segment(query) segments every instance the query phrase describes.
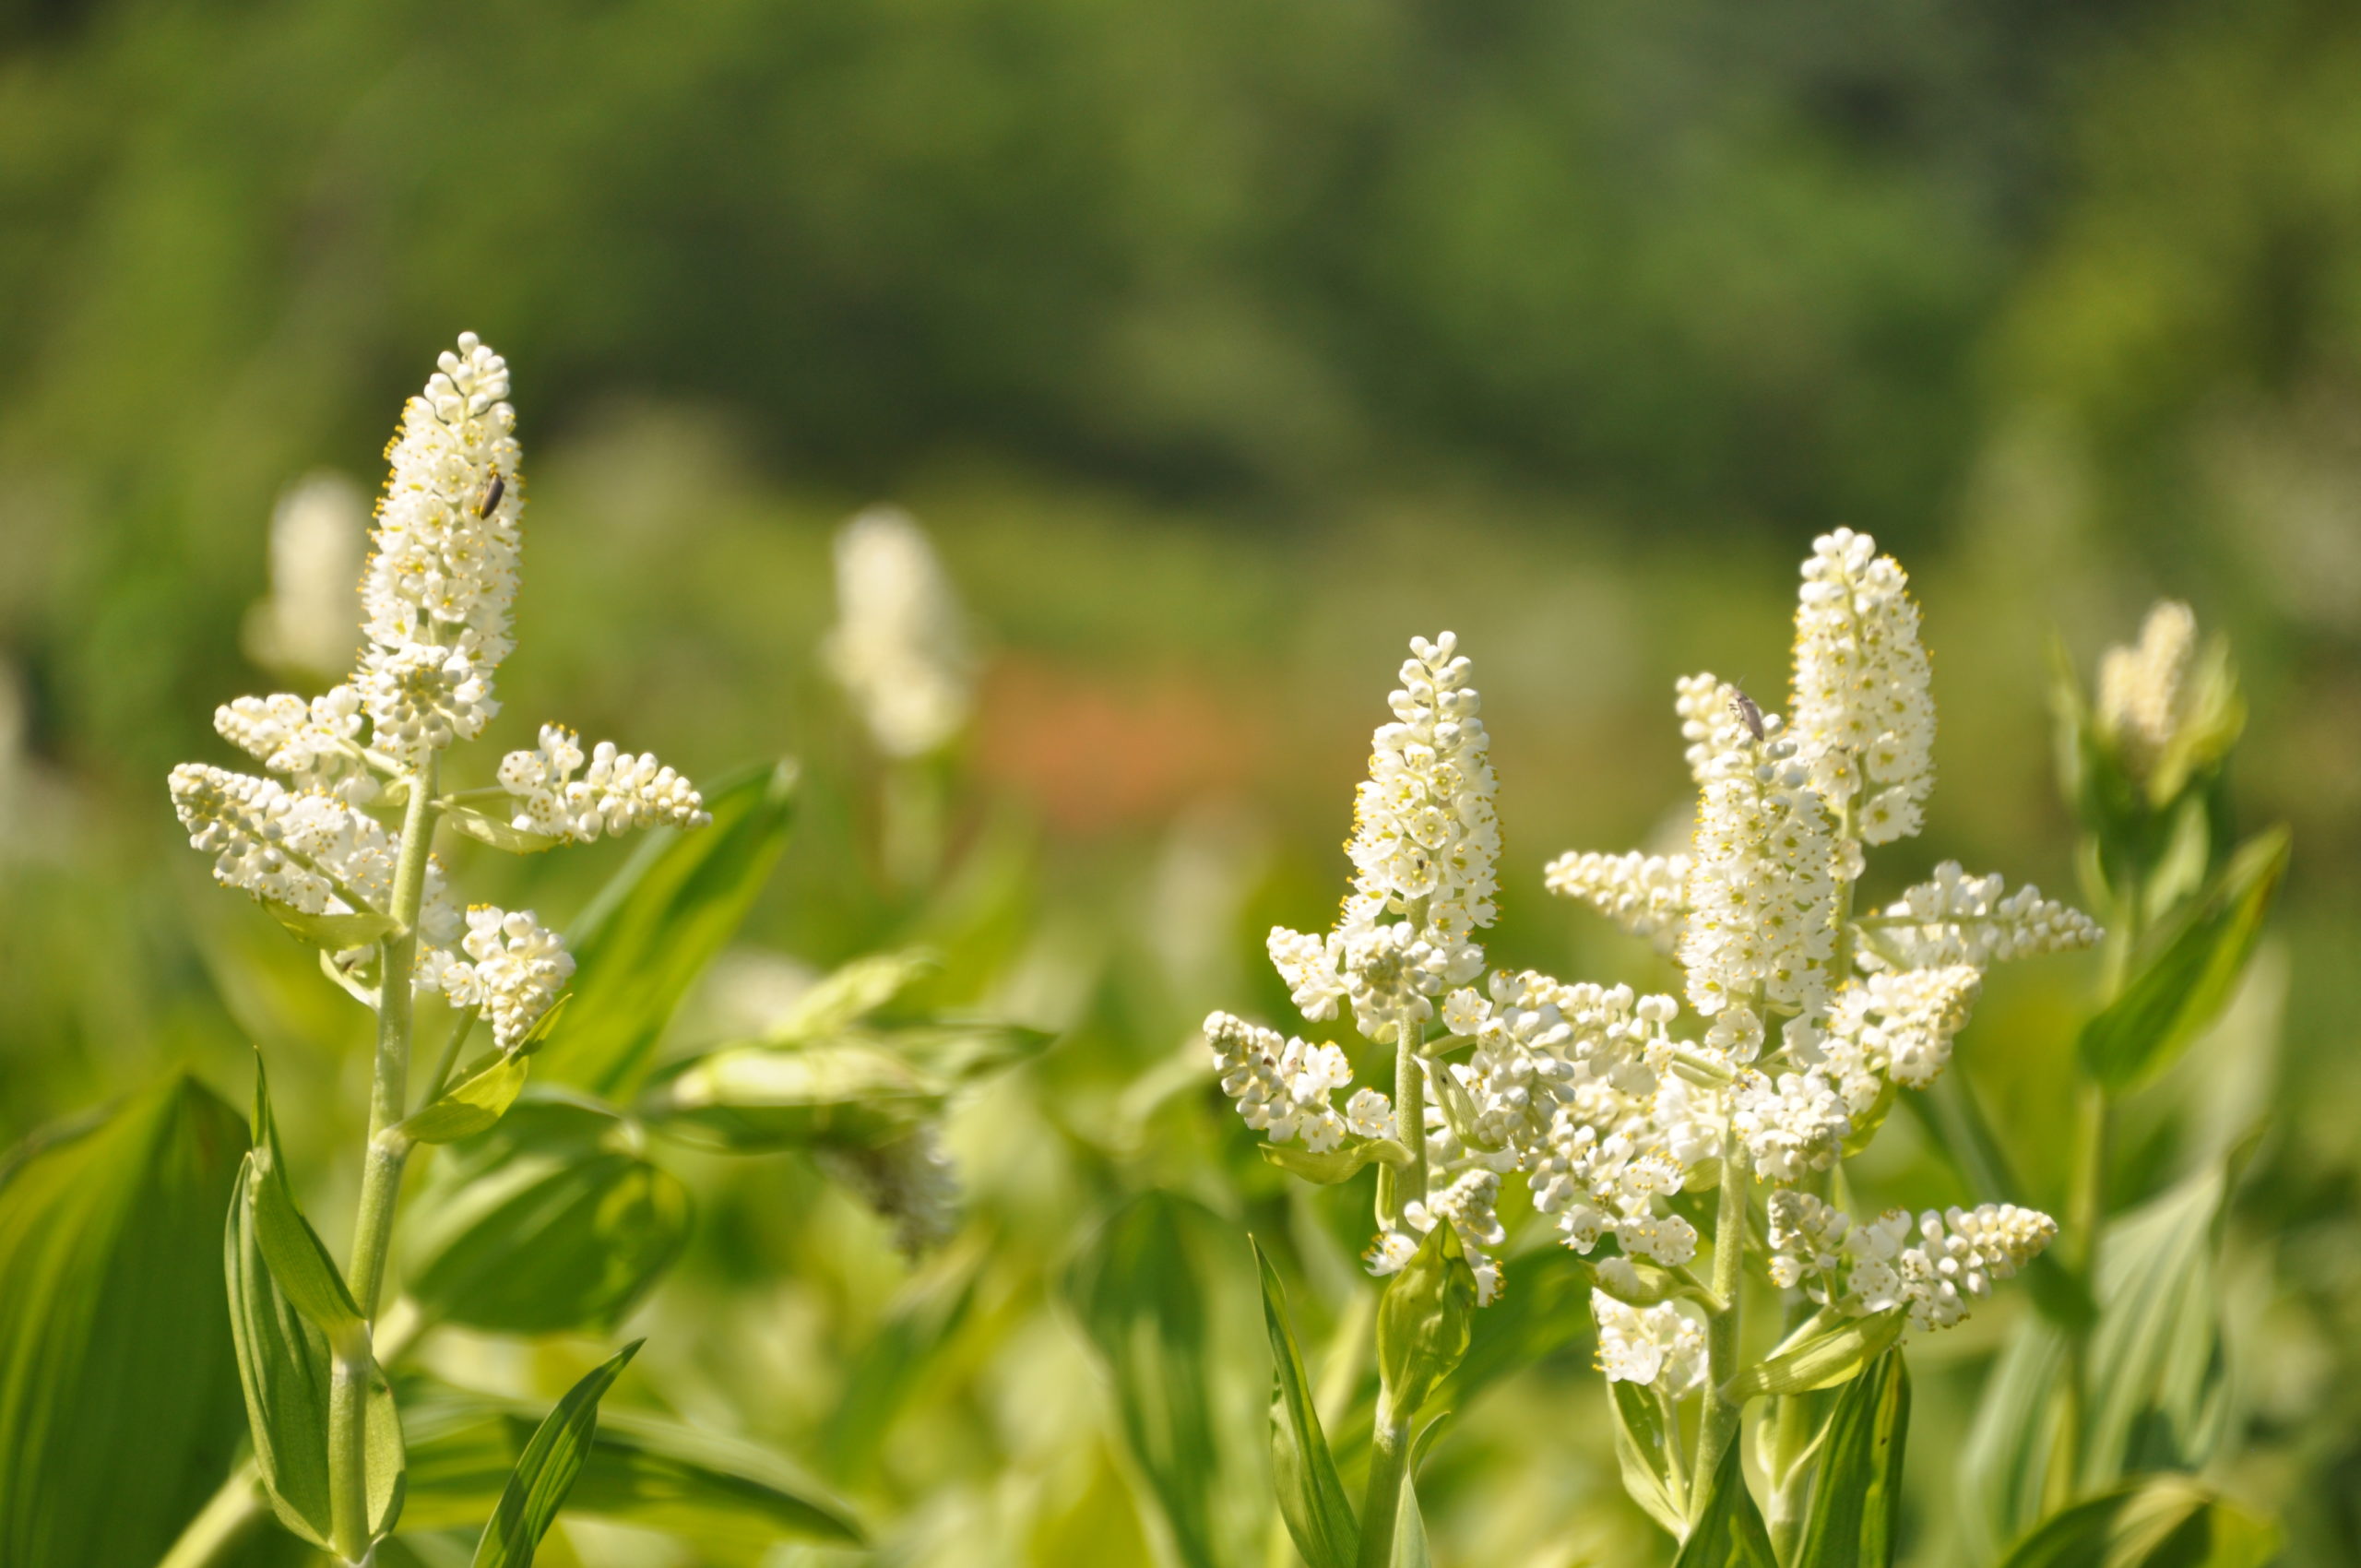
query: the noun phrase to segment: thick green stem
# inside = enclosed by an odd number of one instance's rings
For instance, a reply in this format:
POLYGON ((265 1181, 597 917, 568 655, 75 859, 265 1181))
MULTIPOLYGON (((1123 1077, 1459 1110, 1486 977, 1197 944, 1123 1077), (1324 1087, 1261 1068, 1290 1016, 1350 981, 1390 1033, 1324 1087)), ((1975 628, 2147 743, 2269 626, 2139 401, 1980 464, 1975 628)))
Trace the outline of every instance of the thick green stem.
MULTIPOLYGON (((377 1040, 362 1180, 347 1281, 364 1319, 375 1316, 409 1141, 393 1131, 406 1113, 413 1017, 411 986, 427 864, 435 818, 433 802, 438 756, 430 751, 417 776, 409 781, 399 858, 396 867, 389 914, 398 924, 381 944, 377 1040)), ((366 1467, 365 1408, 374 1359, 366 1344, 336 1354, 331 1375, 328 1434, 331 1530, 335 1550, 350 1563, 362 1561, 370 1547, 366 1467)))
POLYGON ((1380 1392, 1362 1515, 1357 1568, 1389 1568, 1393 1553, 1401 1488, 1406 1476, 1410 1443, 1409 1422, 1394 1420, 1386 1394, 1380 1392))
POLYGON ((1410 1163, 1398 1177, 1396 1190, 1403 1201, 1427 1201, 1429 1167, 1425 1130, 1425 1066, 1418 1054, 1424 1028, 1405 1016, 1398 1022, 1395 1110, 1397 1135, 1410 1154, 1410 1163))
POLYGON ((1742 1407, 1726 1398, 1721 1390, 1737 1374, 1741 1328, 1741 1265, 1746 1238, 1747 1183, 1750 1176, 1746 1147, 1732 1131, 1726 1148, 1714 1228, 1712 1285, 1723 1306, 1709 1317, 1707 1327, 1708 1384, 1699 1434, 1699 1447, 1691 1498, 1691 1519, 1697 1515, 1726 1450, 1738 1435, 1742 1407))
POLYGON ((159 1562, 156 1568, 214 1568, 244 1540, 246 1533, 266 1513, 256 1468, 251 1459, 239 1465, 214 1496, 187 1526, 159 1562))

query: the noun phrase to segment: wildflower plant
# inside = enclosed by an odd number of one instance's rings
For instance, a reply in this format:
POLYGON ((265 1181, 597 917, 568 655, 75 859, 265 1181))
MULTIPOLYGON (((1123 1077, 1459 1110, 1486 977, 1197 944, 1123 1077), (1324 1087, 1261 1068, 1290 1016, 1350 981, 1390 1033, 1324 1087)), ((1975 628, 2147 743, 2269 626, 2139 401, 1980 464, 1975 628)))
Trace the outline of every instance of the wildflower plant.
POLYGON ((1934 785, 1931 671, 1904 569, 1865 536, 1842 529, 1818 540, 1801 575, 1789 712, 1769 712, 1711 673, 1679 682, 1675 706, 1697 795, 1693 843, 1684 855, 1570 853, 1548 865, 1545 884, 1670 952, 1683 977, 1679 995, 1488 968, 1479 935, 1496 915, 1496 787, 1471 664, 1451 635, 1414 641, 1356 802, 1352 887, 1329 932, 1273 931, 1269 956, 1309 1024, 1350 1023, 1393 1070, 1357 1086, 1348 1050, 1215 1013, 1204 1029, 1223 1085, 1275 1165, 1318 1182, 1378 1167, 1370 1273, 1390 1279, 1377 1313, 1380 1394, 1369 1486, 1358 1515, 1341 1515, 1317 1418, 1287 1401, 1293 1343, 1267 1272, 1282 1396, 1275 1409, 1282 1509, 1299 1548, 1317 1568, 1394 1561, 1418 1406, 1468 1340, 1465 1317, 1500 1298, 1508 1238, 1495 1211, 1502 1182, 1522 1179, 1558 1242, 1590 1259, 1591 1305, 1626 1484, 1643 1507, 1706 1562, 1821 1562, 1828 1531, 1871 1527, 1831 1498, 1898 1485, 1904 1338, 1950 1329, 2054 1242, 2056 1221, 2005 1198, 1912 1216, 1857 1212, 1843 1165, 1872 1138, 1899 1099, 1940 1082, 1990 964, 2092 946, 2101 930, 2068 906, 1952 864, 1880 906, 1857 897, 1870 851, 1917 833, 1934 785), (1758 1511, 1739 1466, 1741 1418, 1751 1403, 1769 1506, 1758 1511), (1776 1334, 1747 1322, 1746 1301, 1772 1290, 1784 1304, 1776 1334))
POLYGON ((215 727, 262 772, 188 763, 169 779, 174 811, 219 884, 246 895, 315 949, 326 977, 375 1015, 375 1044, 354 1240, 340 1268, 297 1205, 259 1060, 252 1146, 233 1188, 227 1243, 230 1313, 254 1453, 173 1548, 173 1568, 219 1561, 265 1504, 284 1527, 349 1565, 373 1562, 396 1528, 416 1537, 483 1522, 476 1563, 528 1563, 578 1472, 595 1456, 609 1480, 584 1505, 609 1517, 744 1542, 799 1537, 857 1544, 861 1531, 846 1507, 765 1455, 733 1461, 687 1430, 642 1420, 614 1443, 598 1436, 598 1401, 638 1348, 630 1344, 569 1392, 529 1441, 492 1396, 418 1381, 404 1359, 425 1334, 445 1324, 516 1336, 614 1329, 685 1244, 690 1194, 650 1148, 650 1134, 733 1153, 801 1149, 887 1220, 908 1253, 939 1245, 958 1224, 957 1188, 938 1130, 954 1094, 1047 1043, 1039 1032, 932 1013, 909 1000, 936 965, 922 950, 863 957, 818 980, 756 1033, 661 1062, 656 1049, 677 1003, 729 940, 777 858, 791 817, 794 769, 766 764, 703 791, 668 765, 551 722, 472 779, 456 776, 456 754, 495 719, 521 564, 524 488, 505 362, 467 335, 405 410, 362 585, 362 647, 349 677, 321 695, 240 697, 219 709, 215 727), (464 903, 434 840, 442 830, 519 855, 654 830, 568 938, 528 909, 464 903), (449 1146, 403 1206, 404 1174, 421 1146, 449 1146), (422 1019, 442 1031, 420 1094, 410 1093, 422 1019))

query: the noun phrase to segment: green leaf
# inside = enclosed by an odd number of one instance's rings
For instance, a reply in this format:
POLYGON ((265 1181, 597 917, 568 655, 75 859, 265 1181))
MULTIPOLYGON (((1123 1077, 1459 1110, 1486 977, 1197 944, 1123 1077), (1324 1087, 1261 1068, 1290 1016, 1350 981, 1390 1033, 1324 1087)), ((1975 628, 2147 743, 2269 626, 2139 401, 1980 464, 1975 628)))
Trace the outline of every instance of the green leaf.
POLYGON ((1614 1445, 1622 1483, 1632 1500, 1678 1540, 1689 1530, 1682 1470, 1674 1456, 1667 1411, 1654 1386, 1610 1379, 1606 1384, 1614 1427, 1614 1445))
POLYGON ((257 1054, 254 1141, 242 1173, 241 1192, 249 1200, 255 1241, 276 1287, 310 1324, 326 1336, 330 1347, 356 1356, 367 1353, 368 1328, 338 1267, 297 1205, 287 1178, 270 1107, 265 1069, 257 1054))
POLYGON ((1496 1381, 1536 1366, 1550 1358, 1581 1350, 1580 1365, 1590 1366, 1588 1300, 1594 1276, 1587 1261, 1565 1247, 1548 1247, 1505 1261, 1501 1288, 1493 1301, 1476 1314, 1467 1352, 1434 1399, 1448 1409, 1466 1411, 1480 1393, 1496 1381))
POLYGON ((530 1568, 540 1544, 583 1467, 598 1422, 598 1403, 644 1342, 635 1340, 577 1382, 537 1429, 516 1462, 492 1518, 487 1522, 472 1561, 472 1568, 530 1568))
POLYGON ((2007 1555, 2002 1568, 2261 1568, 2278 1555, 2282 1540, 2272 1523, 2230 1503, 2185 1477, 2163 1476, 2136 1481, 2077 1504, 2046 1521, 2007 1555))
POLYGON ((797 775, 791 763, 758 766, 717 783, 706 795, 713 822, 699 829, 652 828, 632 860, 604 888, 567 937, 577 964, 575 1005, 546 1048, 544 1071, 554 1078, 608 1095, 629 1094, 644 1078, 659 1034, 689 986, 732 938, 765 882, 785 843, 793 814, 797 775))
MULTIPOLYGON (((223 1242, 231 1335, 257 1472, 277 1517, 291 1531, 325 1550, 331 1529, 328 1435, 333 1360, 326 1337, 295 1306, 276 1281, 259 1237, 259 1193, 267 1184, 256 1157, 267 1155, 267 1144, 249 1151, 231 1206, 223 1242)), ((374 1536, 389 1531, 403 1504, 404 1467, 398 1416, 383 1373, 373 1365, 363 1420, 370 1526, 374 1536)))
POLYGON ((2058 1437, 2069 1369, 2065 1334, 2051 1322, 2030 1318, 2023 1320, 1987 1375, 1979 1405, 1961 1451, 1959 1469, 1960 1525, 1969 1562, 1988 1562, 2041 1515, 2058 1437))
POLYGON ((1410 1261, 1390 1280, 1379 1302, 1376 1325, 1377 1362, 1389 1409, 1397 1420, 1410 1420, 1463 1360, 1469 1347, 1477 1289, 1453 1225, 1442 1222, 1430 1231, 1410 1261))
POLYGON ((504 1333, 533 1335, 579 1329, 603 1333, 623 1318, 678 1255, 688 1236, 691 1201, 680 1181, 640 1157, 638 1130, 613 1111, 594 1104, 527 1098, 489 1131, 454 1146, 410 1208, 404 1232, 410 1295, 430 1318, 504 1333))
POLYGON ((923 1024, 856 1031, 848 1039, 872 1041, 952 1088, 972 1084, 1038 1056, 1059 1037, 1053 1032, 997 1019, 946 1017, 923 1024))
POLYGON ((728 1048, 682 1062, 659 1074, 636 1109, 657 1129, 739 1153, 826 1146, 872 1148, 898 1140, 941 1110, 948 1092, 946 1086, 889 1051, 868 1045, 832 1043, 785 1051, 758 1046, 728 1048))
POLYGON ((228 1331, 216 1227, 227 1206, 247 1137, 242 1117, 192 1078, 177 1075, 110 1111, 39 1133, 0 1159, 0 1568, 149 1568, 220 1483, 244 1427, 228 1331))
POLYGON ((2200 1174, 2110 1224, 2100 1239, 2097 1272, 2102 1310, 2089 1350, 2089 1399, 2079 1482, 2082 1491, 2095 1491, 2133 1472, 2200 1468, 2221 1442, 2228 1411, 2214 1284, 2225 1173, 2217 1168, 2200 1174))
POLYGON ((1309 1568, 1353 1568, 1359 1548, 1358 1525, 1335 1465, 1288 1320, 1284 1290, 1267 1257, 1254 1245, 1274 1369, 1271 1417, 1274 1476, 1279 1509, 1290 1535, 1309 1568))
POLYGON ((876 1458, 891 1423, 964 1322, 973 1303, 985 1252, 966 1246, 943 1254, 905 1285, 850 1367, 842 1391, 813 1447, 826 1474, 842 1484, 862 1479, 876 1458))
POLYGON ((1765 1526, 1745 1481, 1739 1456, 1739 1443, 1733 1441, 1725 1448, 1698 1519, 1675 1560, 1674 1568, 1778 1568, 1765 1526))
POLYGON ((1898 1541, 1904 1452, 1911 1401, 1910 1384, 1900 1348, 1888 1349, 1837 1398, 1813 1479, 1808 1526, 1797 1562, 1817 1568, 1891 1568, 1898 1541))
POLYGON ((1396 1518, 1389 1568, 1431 1568, 1430 1548, 1415 1491, 1415 1455, 1404 1476, 1397 1496, 1396 1518))
POLYGON ((444 818, 456 831, 506 852, 520 854, 540 853, 567 841, 562 837, 516 828, 510 819, 495 816, 472 806, 461 804, 445 808, 444 818))
MULTIPOLYGON (((778 1541, 800 1538, 860 1545, 864 1534, 847 1506, 767 1450, 631 1410, 602 1410, 587 1457, 561 1512, 667 1532, 693 1544, 706 1562, 751 1568, 778 1541)), ((419 1381, 405 1387, 404 1408, 411 1456, 409 1500, 405 1514, 406 1531, 477 1525, 493 1508, 539 1421, 539 1411, 522 1402, 419 1381)))
POLYGON ((331 953, 371 946, 397 928, 397 922, 386 916, 371 911, 333 914, 312 914, 275 900, 265 898, 258 900, 284 928, 303 941, 331 953))
POLYGON ((1853 1378, 1869 1362, 1895 1342, 1903 1327, 1904 1313, 1896 1309, 1857 1319, 1845 1319, 1817 1329, 1781 1347, 1774 1355, 1742 1371, 1723 1388, 1724 1397, 1738 1404, 1759 1395, 1791 1396, 1831 1387, 1853 1378))
POLYGON ((941 958, 932 949, 920 947, 863 956, 838 968, 802 993, 765 1036, 766 1044, 797 1044, 842 1032, 898 996, 913 983, 941 968, 941 958))
POLYGON ((1176 1194, 1150 1189, 1127 1202, 1086 1245, 1067 1272, 1063 1293, 1082 1330, 1111 1376, 1123 1438, 1179 1562, 1187 1568, 1216 1568, 1245 1560, 1254 1526, 1249 1510, 1268 1495, 1260 1470, 1260 1402, 1241 1380, 1233 1387, 1221 1377, 1228 1369, 1245 1370, 1245 1342, 1227 1339, 1216 1282, 1247 1285, 1235 1233, 1202 1206, 1176 1194))
POLYGON ((409 1115, 395 1130, 414 1143, 445 1144, 486 1131, 497 1123, 516 1099, 528 1078, 528 1060, 523 1051, 514 1053, 495 1051, 461 1069, 460 1080, 432 1103, 409 1115))
POLYGON ((2190 908, 2153 956, 2108 1006, 2085 1024, 2077 1047, 2086 1069, 2105 1086, 2119 1092, 2167 1065, 2226 1004, 2248 961, 2289 859, 2290 838, 2284 826, 2258 836, 2241 846, 2201 899, 2190 908))
POLYGON ((1331 1150, 1315 1153, 1297 1146, 1264 1143, 1257 1146, 1261 1157, 1267 1162, 1299 1178, 1323 1185, 1338 1183, 1350 1179, 1374 1161, 1405 1168, 1411 1162, 1408 1151, 1390 1139, 1368 1139, 1331 1150))

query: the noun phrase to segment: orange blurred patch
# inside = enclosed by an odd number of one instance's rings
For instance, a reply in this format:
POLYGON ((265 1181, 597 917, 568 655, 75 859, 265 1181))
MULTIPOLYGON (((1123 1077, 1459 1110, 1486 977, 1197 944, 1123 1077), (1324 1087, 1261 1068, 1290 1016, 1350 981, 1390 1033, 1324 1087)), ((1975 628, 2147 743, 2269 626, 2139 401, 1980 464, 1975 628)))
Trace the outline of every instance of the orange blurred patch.
POLYGON ((1185 676, 1090 672, 1019 654, 997 660, 985 680, 975 757, 983 777, 1034 802, 1061 834, 1087 835, 1161 822, 1189 801, 1239 788, 1254 776, 1263 756, 1267 722, 1237 691, 1185 676))

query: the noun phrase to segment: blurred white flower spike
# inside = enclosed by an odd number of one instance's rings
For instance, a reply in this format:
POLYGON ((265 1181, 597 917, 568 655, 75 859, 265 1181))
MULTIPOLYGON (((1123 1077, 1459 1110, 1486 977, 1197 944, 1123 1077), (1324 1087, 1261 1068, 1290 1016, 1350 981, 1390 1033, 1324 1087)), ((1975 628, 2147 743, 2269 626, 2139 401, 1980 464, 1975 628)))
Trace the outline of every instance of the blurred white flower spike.
POLYGON ((250 609, 244 629, 245 652, 260 666, 291 675, 328 673, 346 668, 358 646, 359 583, 363 568, 370 508, 365 489, 344 474, 324 469, 298 481, 280 496, 271 517, 268 555, 269 593, 250 609))
POLYGON ((879 751, 899 760, 940 752, 966 728, 974 704, 975 668, 967 623, 956 591, 922 528, 905 511, 882 506, 860 513, 838 532, 835 549, 838 616, 822 648, 827 666, 846 693, 879 751))

